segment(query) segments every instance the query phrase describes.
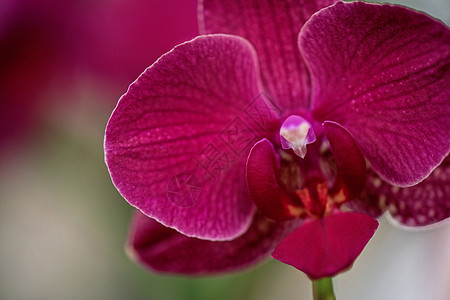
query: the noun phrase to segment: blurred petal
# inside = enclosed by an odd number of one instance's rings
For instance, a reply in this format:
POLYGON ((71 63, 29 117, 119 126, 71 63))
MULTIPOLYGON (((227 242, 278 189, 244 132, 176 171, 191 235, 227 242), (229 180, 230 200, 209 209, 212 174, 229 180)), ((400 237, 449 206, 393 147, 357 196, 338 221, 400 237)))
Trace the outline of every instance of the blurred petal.
MULTIPOLYGON (((43 112, 48 112, 49 108, 56 106, 49 96, 49 91, 53 92, 68 82, 72 75, 73 63, 72 48, 76 48, 73 39, 72 25, 78 12, 74 1, 54 1, 44 0, 38 1, 10 0, 1 2, 0 9, 0 127, 0 157, 4 150, 15 144, 16 141, 22 142, 31 133, 38 131, 43 112)), ((68 99, 58 99, 60 103, 66 101, 68 99)))
POLYGON ((422 182, 415 186, 407 188, 401 188, 391 187, 390 192, 386 195, 388 208, 389 213, 400 223, 407 226, 423 226, 433 224, 446 219, 450 217, 450 158, 447 157, 441 165, 433 171, 431 175, 422 182))
POLYGON ((374 233, 378 226, 378 222, 374 219, 363 214, 338 212, 322 218, 308 221, 303 224, 280 243, 272 254, 274 258, 292 266, 307 274, 311 279, 315 279, 333 276, 350 267, 362 251, 374 233))
POLYGON ((424 226, 434 224, 450 217, 450 159, 448 156, 441 165, 433 171, 429 177, 422 182, 414 186, 407 188, 401 188, 390 185, 378 178, 376 182, 378 187, 372 187, 372 192, 378 192, 380 200, 382 198, 382 204, 386 206, 388 211, 397 222, 403 225, 410 226, 424 226))
POLYGON ((291 198, 280 186, 278 179, 278 175, 280 164, 272 144, 267 139, 263 139, 254 145, 250 152, 247 162, 247 181, 249 190, 253 201, 260 212, 264 215, 274 220, 285 220, 294 218, 300 215, 304 211, 301 207, 293 205, 291 198))
POLYGON ((230 271, 243 268, 256 263, 260 261, 268 255, 282 239, 298 225, 299 221, 275 222, 257 214, 248 231, 238 238, 231 241, 217 242, 188 237, 162 225, 137 211, 133 219, 128 245, 128 249, 131 256, 138 261, 151 269, 164 272, 201 275, 210 273, 230 271))
POLYGON ((197 22, 197 0, 172 0, 168 1, 154 0, 110 0, 108 1, 94 1, 90 3, 84 22, 78 27, 84 32, 75 38, 79 38, 81 60, 86 63, 91 70, 104 78, 115 80, 121 88, 135 79, 143 70, 176 45, 191 39, 198 35, 197 22))
POLYGON ((397 223, 406 226, 425 226, 435 224, 450 217, 450 159, 448 156, 441 165, 433 171, 431 175, 422 182, 412 187, 404 188, 393 186, 379 178, 374 172, 369 169, 368 178, 365 189, 359 198, 345 204, 347 208, 353 211, 365 213, 378 218, 386 209, 397 223))
POLYGON ((339 2, 335 5, 325 9, 313 16, 303 28, 299 38, 300 48, 312 74, 313 97, 312 102, 313 114, 319 120, 333 120, 348 129, 360 146, 362 151, 376 172, 388 182, 403 186, 409 186, 421 181, 432 172, 449 152, 450 146, 450 46, 450 30, 443 24, 423 14, 402 7, 358 2, 348 3, 339 2))
POLYGON ((324 132, 330 144, 330 147, 337 166, 337 176, 336 181, 330 192, 334 197, 338 193, 344 193, 339 196, 342 199, 335 199, 340 202, 344 202, 352 199, 358 196, 363 189, 366 181, 366 164, 365 159, 355 141, 347 130, 337 123, 326 121, 323 125, 324 132))
POLYGON ((233 1, 211 0, 204 0, 199 9, 200 31, 208 33, 227 33, 241 36, 249 40, 256 49, 261 67, 262 80, 265 90, 283 111, 309 107, 310 91, 310 80, 308 71, 298 50, 297 41, 298 34, 304 23, 317 11, 335 2, 334 0, 273 1, 265 0, 252 1, 238 0, 233 1))
POLYGON ((248 42, 239 37, 223 35, 213 35, 200 37, 176 47, 150 67, 131 85, 127 93, 121 98, 107 126, 105 137, 105 149, 106 161, 114 183, 124 198, 131 204, 168 227, 172 227, 189 236, 215 240, 232 239, 245 232, 250 224, 254 210, 245 182, 245 161, 251 146, 265 134, 253 121, 248 111, 254 101, 264 100, 259 91, 255 53, 248 42))

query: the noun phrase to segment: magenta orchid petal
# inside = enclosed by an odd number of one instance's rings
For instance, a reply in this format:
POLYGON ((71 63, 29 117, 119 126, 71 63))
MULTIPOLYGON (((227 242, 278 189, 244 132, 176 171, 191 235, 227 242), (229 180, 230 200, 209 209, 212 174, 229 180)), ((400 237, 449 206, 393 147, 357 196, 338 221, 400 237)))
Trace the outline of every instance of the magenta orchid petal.
POLYGON ((388 211, 394 219, 401 224, 408 226, 424 226, 437 223, 450 217, 450 158, 447 158, 442 164, 431 173, 431 175, 418 185, 407 188, 399 188, 392 185, 386 193, 386 203, 388 211))
POLYGON ((420 183, 414 186, 406 188, 391 185, 376 176, 375 174, 371 175, 370 185, 366 186, 367 193, 377 194, 379 201, 379 207, 387 210, 397 223, 407 226, 424 226, 437 223, 450 217, 450 159, 448 156, 441 165, 433 171, 430 176, 420 183))
POLYGON ((238 35, 247 39, 253 44, 257 51, 261 68, 262 82, 268 95, 284 110, 295 110, 308 107, 310 96, 310 81, 309 74, 297 47, 297 36, 304 23, 309 19, 311 15, 323 8, 335 2, 334 0, 274 1, 265 0, 255 1, 247 1, 237 0, 233 1, 211 0, 204 0, 199 9, 200 31, 208 33, 225 33, 238 35))
POLYGON ((290 197, 280 186, 277 176, 280 167, 279 158, 275 152, 274 147, 267 139, 263 139, 254 145, 250 152, 247 162, 247 182, 249 191, 253 201, 260 212, 269 218, 276 220, 284 220, 291 219, 302 212, 302 208, 294 206, 290 197))
POLYGON ((258 78, 256 57, 251 45, 245 40, 236 36, 220 35, 211 35, 197 38, 189 42, 179 45, 146 70, 130 87, 128 91, 120 100, 108 123, 105 136, 105 151, 106 161, 114 184, 125 199, 144 213, 165 225, 176 229, 185 235, 214 240, 226 240, 234 238, 246 231, 251 222, 254 210, 245 182, 245 164, 247 155, 251 147, 265 132, 256 128, 246 110, 251 102, 261 98, 258 78))
POLYGON ((342 202, 353 199, 361 193, 365 185, 366 179, 366 164, 365 159, 354 139, 347 130, 340 125, 334 122, 326 121, 323 125, 324 132, 329 142, 337 168, 337 176, 336 181, 331 191, 332 194, 343 193, 337 196, 337 201, 342 202))
POLYGON ((414 186, 405 188, 394 186, 382 180, 374 171, 369 168, 366 185, 364 190, 359 198, 344 204, 346 209, 367 214, 376 217, 380 216, 384 211, 388 211, 397 224, 414 227, 431 225, 437 223, 450 217, 450 159, 448 156, 441 165, 432 172, 430 176, 420 183, 414 186))
POLYGON ((122 87, 122 82, 131 82, 148 66, 163 54, 178 44, 193 38, 198 34, 196 14, 198 0, 173 0, 169 1, 153 0, 115 0, 113 1, 95 1, 89 8, 86 20, 80 26, 84 31, 80 43, 84 46, 81 50, 82 60, 86 62, 88 67, 103 77, 118 82, 122 87), (132 55, 129 53, 132 48, 132 55))
POLYGON ((257 214, 247 232, 232 241, 211 241, 188 237, 162 225, 152 219, 137 211, 133 218, 128 244, 128 251, 134 259, 153 270, 164 272, 197 275, 230 271, 247 267, 260 261, 268 256, 278 243, 298 225, 300 221, 275 222, 257 214))
POLYGON ((350 267, 373 235, 378 226, 378 222, 374 219, 363 214, 337 212, 321 218, 307 221, 292 233, 282 240, 275 250, 272 255, 274 258, 292 266, 307 274, 312 279, 316 279, 333 276, 350 267))
POLYGON ((388 182, 402 186, 409 186, 421 181, 437 167, 449 152, 450 146, 450 107, 449 103, 450 91, 450 30, 444 24, 425 15, 399 6, 368 4, 360 2, 346 3, 340 2, 315 14, 304 26, 299 37, 299 46, 312 75, 312 106, 313 114, 318 121, 331 120, 337 122, 349 130, 376 172, 388 182))

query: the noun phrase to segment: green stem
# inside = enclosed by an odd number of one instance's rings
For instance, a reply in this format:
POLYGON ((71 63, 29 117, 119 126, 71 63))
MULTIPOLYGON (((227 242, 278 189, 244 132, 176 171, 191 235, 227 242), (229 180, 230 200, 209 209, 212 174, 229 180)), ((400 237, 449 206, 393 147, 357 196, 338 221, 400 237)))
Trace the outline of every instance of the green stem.
POLYGON ((336 298, 334 294, 333 287, 332 278, 330 277, 326 277, 321 279, 312 281, 313 289, 313 296, 314 300, 336 300, 336 298))

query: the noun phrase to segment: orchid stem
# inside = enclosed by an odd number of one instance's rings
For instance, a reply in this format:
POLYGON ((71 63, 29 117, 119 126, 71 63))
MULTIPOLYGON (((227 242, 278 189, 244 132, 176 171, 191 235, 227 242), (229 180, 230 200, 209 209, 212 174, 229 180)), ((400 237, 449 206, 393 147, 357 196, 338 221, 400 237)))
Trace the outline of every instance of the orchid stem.
POLYGON ((336 300, 335 293, 334 295, 332 279, 331 277, 326 277, 317 280, 313 280, 312 282, 313 288, 313 299, 316 300, 336 300))

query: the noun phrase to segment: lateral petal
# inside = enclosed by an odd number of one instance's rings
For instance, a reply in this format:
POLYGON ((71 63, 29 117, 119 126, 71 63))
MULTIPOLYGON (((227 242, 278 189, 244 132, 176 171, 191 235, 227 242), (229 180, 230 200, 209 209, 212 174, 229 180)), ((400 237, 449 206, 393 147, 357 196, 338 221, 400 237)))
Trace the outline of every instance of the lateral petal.
POLYGON ((255 102, 265 102, 260 92, 255 54, 250 44, 242 38, 225 35, 212 35, 199 37, 176 47, 147 69, 129 88, 128 92, 121 98, 108 123, 105 135, 105 158, 114 184, 125 199, 145 214, 156 219, 163 224, 176 229, 185 235, 214 240, 226 240, 235 238, 246 231, 252 219, 254 207, 247 190, 245 179, 245 164, 247 155, 252 145, 266 134, 264 124, 256 123, 248 111, 255 102))
POLYGON ((299 37, 300 49, 312 74, 312 104, 313 114, 319 121, 328 120, 337 122, 350 131, 374 169, 381 177, 390 183, 402 186, 411 186, 426 178, 442 161, 450 151, 450 30, 442 23, 424 14, 398 6, 371 4, 360 2, 344 3, 340 2, 315 14, 304 26, 299 37))

